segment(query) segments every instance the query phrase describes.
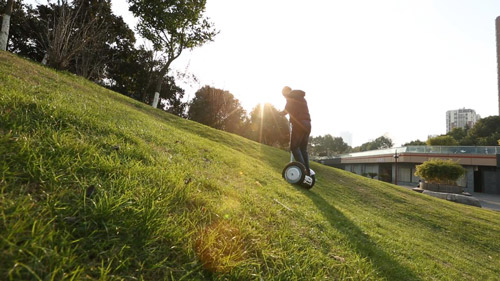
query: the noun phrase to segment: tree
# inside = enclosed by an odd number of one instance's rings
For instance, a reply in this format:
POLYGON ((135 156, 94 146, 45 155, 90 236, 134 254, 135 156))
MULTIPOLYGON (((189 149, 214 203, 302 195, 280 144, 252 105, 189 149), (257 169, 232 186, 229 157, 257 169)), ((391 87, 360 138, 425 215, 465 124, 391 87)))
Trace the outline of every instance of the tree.
MULTIPOLYGON (((134 33, 122 19, 112 13, 109 0, 73 0, 72 2, 66 1, 44 5, 39 5, 34 8, 17 1, 14 4, 14 11, 12 15, 16 19, 11 25, 11 30, 8 48, 12 52, 40 62, 45 58, 52 67, 66 69, 71 72, 101 84, 104 86, 143 102, 152 102, 146 93, 155 90, 153 76, 160 63, 154 56, 154 51, 144 49, 144 47, 135 48, 135 38, 134 33), (61 51, 55 58, 48 55, 51 44, 55 41, 63 41, 64 49, 68 51, 72 48, 70 43, 78 33, 78 29, 85 28, 91 28, 93 37, 84 47, 65 57, 66 51, 61 51), (99 23, 99 31, 95 31, 95 27, 88 26, 90 22, 99 23), (68 21, 76 24, 68 25, 68 21)), ((185 91, 176 85, 174 77, 170 76, 165 76, 160 94, 161 106, 163 110, 185 117, 186 109, 186 103, 181 101, 185 91)), ((0 1, 0 11, 5 7, 5 2, 0 1)), ((186 79, 178 75, 176 79, 186 79)))
POLYGON ((165 77, 168 73, 172 62, 180 56, 183 50, 198 47, 207 42, 212 41, 218 32, 213 28, 213 24, 208 21, 204 16, 206 0, 128 0, 130 5, 129 10, 139 19, 138 30, 141 35, 152 42, 154 47, 155 51, 159 51, 164 55, 156 72, 155 100, 157 100, 161 91, 165 77))
POLYGON ((314 137, 310 139, 311 145, 311 154, 321 156, 329 156, 341 154, 349 151, 351 147, 346 143, 345 143, 341 137, 334 137, 329 134, 322 136, 314 137))
POLYGON ((145 100, 146 95, 145 94, 151 87, 151 75, 157 63, 154 59, 154 52, 150 50, 146 50, 143 45, 137 48, 124 48, 115 54, 115 61, 107 66, 107 76, 106 87, 140 101, 148 103, 148 100, 145 100))
POLYGON ((204 86, 195 93, 195 96, 189 105, 188 116, 189 119, 209 126, 218 129, 234 133, 240 133, 243 126, 246 115, 245 111, 241 106, 239 102, 230 92, 208 86, 204 86))
MULTIPOLYGON (((40 43, 40 36, 44 31, 38 12, 38 8, 34 8, 30 5, 25 4, 20 1, 15 1, 11 17, 16 19, 10 23, 8 44, 7 45, 7 50, 18 55, 26 57, 35 61, 41 62, 45 52, 40 43)), ((6 5, 6 3, 0 0, 0 10, 3 10, 6 5)))
POLYGON ((183 89, 176 85, 174 78, 169 75, 165 80, 160 94, 160 98, 161 102, 160 105, 163 110, 170 113, 184 118, 187 117, 186 112, 187 107, 187 103, 181 101, 185 93, 184 89, 183 89))
POLYGON ((444 184, 449 184, 454 185, 459 178, 464 175, 466 171, 461 165, 457 163, 452 160, 432 159, 424 162, 423 164, 416 166, 416 170, 415 175, 421 177, 426 181, 431 183, 444 184))
POLYGON ((498 139, 500 139, 500 116, 490 116, 479 120, 469 131, 467 138, 469 138, 473 145, 490 146, 494 146, 498 145, 498 139))
POLYGON ((326 144, 327 147, 330 153, 336 154, 336 155, 344 153, 350 150, 351 147, 346 143, 342 140, 344 139, 340 137, 336 137, 332 138, 328 138, 326 144))
POLYGON ((287 120, 283 115, 279 114, 279 110, 269 103, 264 104, 259 104, 254 108, 250 114, 249 126, 250 132, 246 132, 246 136, 249 138, 264 144, 281 147, 287 147, 290 137, 289 128, 289 124, 287 120))
POLYGON ((4 12, 2 16, 2 23, 0 31, 0 50, 2 51, 6 51, 7 49, 8 38, 9 34, 10 22, 10 16, 11 18, 14 2, 13 0, 7 0, 7 4, 4 12))
POLYGON ((440 135, 442 136, 432 137, 434 138, 429 138, 426 143, 430 146, 454 146, 458 145, 458 142, 452 137, 448 135, 440 135))
POLYGON ((56 4, 50 4, 47 6, 40 5, 39 10, 45 32, 40 35, 42 44, 46 52, 46 60, 48 65, 57 69, 69 69, 72 61, 96 41, 101 40, 106 36, 107 32, 106 19, 102 15, 105 8, 110 5, 109 0, 96 1, 97 5, 96 11, 86 7, 85 0, 74 1, 71 5, 67 0, 61 0, 56 4))
POLYGON ((45 58, 46 62, 53 67, 60 69, 66 69, 78 75, 102 84, 108 79, 106 71, 113 65, 127 59, 123 54, 129 54, 128 50, 134 49, 135 38, 134 33, 122 19, 111 12, 110 0, 75 0, 71 3, 66 1, 33 7, 15 1, 13 17, 17 19, 11 26, 11 35, 8 48, 12 52, 40 62, 45 58), (83 30, 87 30, 87 37, 81 37, 83 30), (86 41, 82 45, 80 40, 86 41))
POLYGON ((389 148, 393 147, 394 145, 391 139, 387 137, 383 136, 381 136, 374 140, 363 144, 359 147, 354 148, 353 151, 356 152, 366 151, 373 150, 389 148))
POLYGON ((404 144, 402 145, 404 146, 417 146, 426 145, 426 142, 421 141, 418 139, 404 144))
POLYGON ((324 136, 319 136, 315 137, 311 136, 309 138, 308 146, 308 150, 311 155, 320 156, 327 156, 327 150, 325 146, 324 145, 324 136))
POLYGON ((73 10, 79 11, 77 20, 82 26, 91 25, 93 21, 96 23, 93 28, 99 27, 99 30, 93 30, 94 35, 92 39, 81 51, 77 53, 71 61, 69 70, 74 73, 96 82, 100 82, 106 78, 106 69, 119 60, 124 51, 134 48, 135 38, 133 31, 128 26, 121 17, 116 16, 112 13, 110 0, 73 0, 73 10))
POLYGON ((450 136, 457 141, 458 144, 463 144, 461 143, 465 140, 469 130, 470 130, 469 127, 464 127, 466 128, 454 128, 446 134, 446 135, 450 136))
MULTIPOLYGON (((113 90, 145 103, 149 103, 153 100, 145 93, 153 91, 155 86, 151 76, 158 62, 154 58, 154 51, 145 49, 143 45, 137 48, 125 48, 121 49, 114 55, 114 59, 107 65, 106 72, 107 77, 105 86, 113 90)), ((186 117, 186 110, 187 104, 182 101, 185 91, 177 85, 173 76, 167 76, 164 80, 160 95, 160 106, 163 110, 181 117, 186 117)), ((177 77, 179 80, 183 77, 177 77)))

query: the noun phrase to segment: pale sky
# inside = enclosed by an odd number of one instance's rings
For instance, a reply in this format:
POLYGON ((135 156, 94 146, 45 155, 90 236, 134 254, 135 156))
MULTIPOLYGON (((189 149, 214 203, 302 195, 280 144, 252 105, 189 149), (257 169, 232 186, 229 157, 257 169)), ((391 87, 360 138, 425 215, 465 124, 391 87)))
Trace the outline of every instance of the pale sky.
MULTIPOLYGON (((500 0, 312 0, 308 1, 288 0, 207 0, 206 14, 220 32, 214 41, 191 51, 185 51, 172 67, 178 70, 186 69, 200 80, 199 85, 185 90, 190 99, 199 87, 207 85, 229 91, 238 99, 246 110, 251 111, 258 103, 269 102, 281 110, 286 102, 280 92, 284 85, 305 91, 311 115, 313 136, 328 134, 337 136, 346 131, 351 133, 354 147, 383 135, 389 136, 397 146, 416 139, 425 141, 428 135, 445 134, 445 112, 465 107, 473 109, 483 117, 498 115, 498 93, 496 59, 495 18, 500 15, 500 0)), ((112 0, 115 14, 123 16, 133 30, 137 21, 131 17, 126 0, 112 0)))

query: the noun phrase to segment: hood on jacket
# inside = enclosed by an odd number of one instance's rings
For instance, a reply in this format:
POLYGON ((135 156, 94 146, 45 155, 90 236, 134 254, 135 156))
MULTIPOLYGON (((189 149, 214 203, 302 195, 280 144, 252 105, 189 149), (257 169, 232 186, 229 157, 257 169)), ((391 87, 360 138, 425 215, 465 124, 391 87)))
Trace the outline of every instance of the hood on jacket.
POLYGON ((293 90, 288 94, 288 98, 303 98, 305 96, 305 92, 301 90, 293 90))

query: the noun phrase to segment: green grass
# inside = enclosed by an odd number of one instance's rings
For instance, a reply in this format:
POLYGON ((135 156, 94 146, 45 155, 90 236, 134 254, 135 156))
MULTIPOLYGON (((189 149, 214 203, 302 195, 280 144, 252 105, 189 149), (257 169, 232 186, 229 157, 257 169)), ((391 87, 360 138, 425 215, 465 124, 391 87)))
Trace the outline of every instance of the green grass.
POLYGON ((0 280, 500 280, 500 213, 441 200, 329 167, 313 164, 318 182, 310 192, 288 184, 281 178, 281 170, 288 159, 288 153, 173 116, 102 88, 72 74, 54 71, 4 52, 0 54, 0 280))

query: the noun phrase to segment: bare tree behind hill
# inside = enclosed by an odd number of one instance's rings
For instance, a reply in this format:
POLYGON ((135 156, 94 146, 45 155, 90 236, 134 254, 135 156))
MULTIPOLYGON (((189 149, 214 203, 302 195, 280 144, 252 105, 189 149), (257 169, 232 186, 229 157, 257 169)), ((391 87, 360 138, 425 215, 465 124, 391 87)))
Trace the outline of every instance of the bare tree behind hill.
MULTIPOLYGON (((70 5, 67 0, 60 0, 55 4, 50 4, 53 9, 53 14, 45 20, 45 34, 42 35, 42 44, 45 48, 46 52, 46 63, 51 66, 57 69, 68 69, 72 60, 87 50, 93 43, 106 34, 105 22, 97 13, 93 15, 88 13, 89 9, 84 9, 84 5, 70 5)), ((84 1, 79 2, 75 1, 77 4, 84 1)))

